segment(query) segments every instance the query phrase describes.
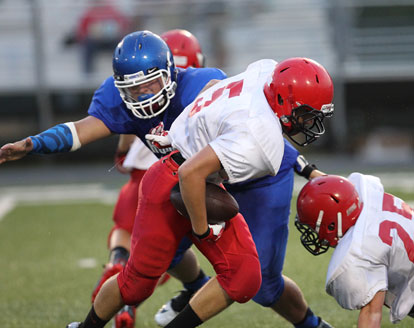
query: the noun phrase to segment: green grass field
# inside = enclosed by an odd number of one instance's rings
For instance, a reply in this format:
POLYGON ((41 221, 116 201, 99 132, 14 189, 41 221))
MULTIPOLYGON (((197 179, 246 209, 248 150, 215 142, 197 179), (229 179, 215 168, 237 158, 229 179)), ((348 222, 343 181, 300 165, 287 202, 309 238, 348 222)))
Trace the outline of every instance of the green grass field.
MULTIPOLYGON (((64 327, 69 321, 82 321, 90 307, 90 294, 102 270, 102 266, 107 260, 106 238, 111 225, 112 206, 97 204, 18 206, 0 221, 0 258, 1 262, 0 279, 0 328, 15 328, 36 327, 49 328, 64 327), (96 259, 98 266, 87 268, 79 266, 80 259, 96 259)), ((336 327, 343 328, 356 327, 358 313, 341 309, 332 298, 324 292, 324 282, 329 255, 314 257, 305 250, 299 241, 296 230, 292 224, 284 273, 294 279, 301 287, 314 312, 320 315, 336 327)), ((269 310, 250 302, 242 305, 234 304, 228 309, 205 324, 205 327, 233 328, 254 327, 268 328, 292 326, 269 310)), ((157 289, 152 297, 139 307, 136 327, 157 327, 152 317, 160 306, 182 288, 178 282, 171 279, 167 284, 157 289)), ((397 327, 413 327, 414 319, 406 318, 397 327)), ((383 327, 395 326, 388 321, 388 311, 384 309, 383 327)), ((203 268, 212 275, 211 266, 200 256, 203 268)), ((407 199, 414 200, 414 195, 403 195, 407 199)))

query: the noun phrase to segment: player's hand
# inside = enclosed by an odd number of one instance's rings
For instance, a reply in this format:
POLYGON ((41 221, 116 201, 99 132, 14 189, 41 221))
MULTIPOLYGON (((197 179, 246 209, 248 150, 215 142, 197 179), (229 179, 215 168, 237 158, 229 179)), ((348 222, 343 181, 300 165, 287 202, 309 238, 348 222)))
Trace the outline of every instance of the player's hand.
POLYGON ((148 134, 145 135, 146 140, 148 140, 159 149, 166 148, 171 146, 171 143, 168 137, 168 131, 164 130, 164 126, 163 122, 160 122, 160 124, 154 128, 151 129, 148 134))
POLYGON ((216 242, 222 235, 224 231, 226 226, 226 222, 219 222, 216 224, 209 224, 208 226, 208 230, 202 235, 198 235, 193 232, 194 235, 201 241, 216 242))
POLYGON ((114 157, 114 164, 118 171, 123 174, 127 174, 130 173, 130 170, 124 167, 123 164, 125 160, 127 153, 128 152, 121 152, 117 150, 114 157))
POLYGON ((4 163, 4 162, 16 160, 20 159, 23 157, 33 149, 33 145, 32 141, 30 137, 21 140, 14 143, 10 143, 6 144, 0 148, 0 164, 4 163))

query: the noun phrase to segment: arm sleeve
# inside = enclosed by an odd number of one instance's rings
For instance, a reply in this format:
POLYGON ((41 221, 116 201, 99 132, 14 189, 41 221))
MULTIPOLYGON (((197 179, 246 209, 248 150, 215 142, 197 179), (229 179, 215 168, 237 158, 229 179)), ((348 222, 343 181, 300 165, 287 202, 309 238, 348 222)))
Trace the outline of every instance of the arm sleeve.
POLYGON ((32 140, 33 144, 33 148, 30 154, 46 154, 63 152, 74 151, 80 148, 81 144, 78 137, 74 123, 70 122, 68 123, 60 124, 53 127, 35 136, 29 136, 32 140))

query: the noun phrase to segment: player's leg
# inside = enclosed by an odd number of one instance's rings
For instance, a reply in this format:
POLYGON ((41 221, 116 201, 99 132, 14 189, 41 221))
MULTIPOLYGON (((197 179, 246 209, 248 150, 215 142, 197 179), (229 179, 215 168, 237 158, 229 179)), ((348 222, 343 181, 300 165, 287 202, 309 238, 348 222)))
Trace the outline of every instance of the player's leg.
POLYGON ((124 269, 117 275, 116 279, 110 278, 102 287, 97 296, 90 312, 84 322, 84 328, 102 327, 123 304, 137 306, 151 295, 160 277, 168 268, 183 237, 191 232, 191 222, 179 215, 169 200, 170 189, 178 182, 177 176, 171 174, 171 169, 159 161, 154 165, 153 170, 149 170, 142 180, 136 218, 134 224, 131 245, 131 255, 124 269))
POLYGON ((189 238, 185 238, 180 244, 180 246, 168 271, 171 275, 182 282, 183 288, 179 293, 160 308, 154 318, 158 325, 164 327, 179 314, 189 302, 194 293, 202 287, 209 279, 209 278, 200 267, 199 263, 195 254, 191 247, 192 243, 189 238))
POLYGON ((272 309, 296 327, 305 328, 316 328, 323 321, 311 311, 299 287, 294 281, 282 275, 288 237, 288 226, 290 211, 290 204, 293 187, 293 170, 275 183, 257 188, 251 189, 247 192, 232 192, 234 196, 240 205, 240 210, 244 215, 254 239, 260 260, 262 273, 262 284, 260 289, 253 300, 261 305, 272 309), (260 204, 252 200, 260 200, 260 204))
MULTIPOLYGON (((92 294, 92 303, 103 283, 110 277, 121 271, 125 265, 129 257, 130 246, 132 229, 135 217, 138 200, 138 191, 141 180, 146 171, 140 170, 133 170, 130 174, 130 179, 120 190, 117 202, 114 209, 113 216, 114 225, 108 237, 108 247, 110 251, 109 262, 105 265, 103 273, 92 294)), ((114 328, 133 328, 135 324, 136 311, 136 307, 125 305, 114 318, 114 328)))
POLYGON ((191 328, 199 325, 223 310, 235 301, 241 303, 247 302, 255 295, 260 286, 261 281, 260 268, 256 250, 248 228, 242 216, 239 214, 226 224, 226 228, 221 238, 215 242, 200 242, 194 237, 192 238, 195 244, 199 249, 207 258, 213 266, 217 276, 209 280, 193 297, 188 305, 178 314, 176 318, 169 323, 165 328, 176 328, 180 327, 191 328))

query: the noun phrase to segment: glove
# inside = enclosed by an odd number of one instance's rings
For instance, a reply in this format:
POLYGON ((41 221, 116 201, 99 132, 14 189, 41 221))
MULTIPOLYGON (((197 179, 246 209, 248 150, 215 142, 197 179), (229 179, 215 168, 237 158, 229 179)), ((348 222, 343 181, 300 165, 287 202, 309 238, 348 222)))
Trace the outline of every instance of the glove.
POLYGON ((155 146, 160 149, 167 148, 171 146, 170 139, 169 141, 168 135, 168 131, 164 130, 164 126, 163 122, 160 122, 159 125, 154 128, 151 129, 148 134, 145 135, 146 140, 148 140, 155 146))
POLYGON ((309 164, 309 163, 303 155, 299 155, 296 160, 296 164, 294 167, 295 172, 299 175, 304 177, 308 180, 312 172, 313 171, 318 168, 313 164, 309 164))
POLYGON ((216 242, 222 235, 224 231, 226 226, 226 222, 219 222, 216 224, 210 224, 208 225, 208 229, 204 234, 200 235, 197 234, 193 232, 193 235, 199 239, 201 241, 216 242))

